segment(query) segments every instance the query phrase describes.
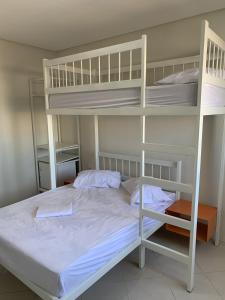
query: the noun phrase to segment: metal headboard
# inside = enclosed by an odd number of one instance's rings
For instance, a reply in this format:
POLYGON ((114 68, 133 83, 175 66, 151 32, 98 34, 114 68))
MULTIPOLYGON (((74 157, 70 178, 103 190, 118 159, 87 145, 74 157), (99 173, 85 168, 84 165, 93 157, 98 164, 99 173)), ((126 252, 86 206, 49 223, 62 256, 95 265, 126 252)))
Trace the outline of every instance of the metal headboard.
MULTIPOLYGON (((108 170, 112 170, 119 171, 122 177, 140 177, 140 166, 141 158, 138 156, 126 155, 120 154, 116 154, 100 152, 99 155, 99 168, 103 170, 107 169, 108 170)), ((171 161, 150 159, 146 159, 146 163, 145 167, 146 173, 145 175, 154 177, 155 178, 165 179, 178 182, 181 182, 181 177, 182 161, 171 161)), ((176 198, 179 199, 180 197, 180 192, 176 192, 176 198)))

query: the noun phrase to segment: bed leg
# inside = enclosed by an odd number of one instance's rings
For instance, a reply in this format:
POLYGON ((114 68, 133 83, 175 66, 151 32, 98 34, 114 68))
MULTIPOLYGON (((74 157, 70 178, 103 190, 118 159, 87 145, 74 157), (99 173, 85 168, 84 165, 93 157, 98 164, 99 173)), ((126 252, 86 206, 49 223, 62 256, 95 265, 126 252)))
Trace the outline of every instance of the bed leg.
POLYGON ((142 269, 144 268, 145 264, 145 247, 142 245, 140 245, 139 248, 139 268, 142 269))

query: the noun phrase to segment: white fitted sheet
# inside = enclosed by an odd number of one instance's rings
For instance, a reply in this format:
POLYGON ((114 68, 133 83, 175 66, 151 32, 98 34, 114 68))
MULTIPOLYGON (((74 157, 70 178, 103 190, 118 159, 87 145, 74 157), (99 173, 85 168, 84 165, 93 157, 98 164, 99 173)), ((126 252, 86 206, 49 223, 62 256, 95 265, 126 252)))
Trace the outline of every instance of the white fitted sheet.
MULTIPOLYGON (((110 189, 77 190, 70 186, 51 191, 39 195, 4 208, 0 208, 0 263, 26 278, 55 296, 60 297, 76 287, 116 255, 120 251, 137 239, 139 226, 138 209, 129 205, 129 196, 122 188, 118 190, 110 189), (35 218, 36 208, 43 203, 60 203, 66 200, 73 203, 73 216, 39 219, 35 218)), ((151 228, 159 222, 146 218, 144 222, 146 230, 151 228)), ((157 211, 164 211, 175 199, 174 194, 171 194, 171 202, 158 207, 157 211)))
MULTIPOLYGON (((50 108, 101 108, 127 106, 135 106, 140 105, 140 91, 136 88, 131 88, 127 89, 113 90, 91 92, 58 94, 50 96, 50 108)), ((188 84, 183 84, 163 85, 147 87, 146 90, 146 105, 157 105, 164 106, 162 105, 193 106, 197 104, 197 95, 198 83, 190 83, 188 84)), ((214 85, 206 84, 205 83, 203 91, 203 105, 210 106, 225 106, 225 88, 218 87, 214 85)))
MULTIPOLYGON (((50 108, 70 108, 74 107, 81 108, 94 108, 107 107, 130 106, 135 106, 140 105, 140 92, 138 88, 130 88, 126 89, 121 89, 101 91, 72 93, 50 95, 50 108)), ((183 84, 165 85, 151 86, 146 88, 146 104, 149 105, 186 105, 184 106, 196 105, 197 97, 197 83, 191 83, 189 84, 183 84)))

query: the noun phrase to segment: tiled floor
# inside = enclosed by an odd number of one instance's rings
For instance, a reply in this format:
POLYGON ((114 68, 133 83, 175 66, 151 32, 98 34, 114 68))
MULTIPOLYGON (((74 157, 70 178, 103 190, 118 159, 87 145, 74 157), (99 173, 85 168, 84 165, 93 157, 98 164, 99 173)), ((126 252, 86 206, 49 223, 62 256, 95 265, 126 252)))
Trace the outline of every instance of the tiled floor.
MULTIPOLYGON (((150 251, 146 252, 146 265, 144 270, 139 270, 136 263, 138 255, 137 251, 134 252, 127 258, 118 265, 79 298, 79 300, 175 300, 225 300, 225 244, 223 243, 216 248, 212 243, 204 244, 197 243, 197 248, 195 284, 195 288, 191 294, 185 291, 185 282, 186 270, 184 265, 165 257, 150 251)), ((40 300, 40 298, 34 294, 20 282, 2 268, 0 268, 0 300, 40 300)), ((175 235, 170 235, 166 234, 162 231, 152 238, 166 245, 172 245, 177 249, 187 252, 187 241, 180 238, 175 235)))

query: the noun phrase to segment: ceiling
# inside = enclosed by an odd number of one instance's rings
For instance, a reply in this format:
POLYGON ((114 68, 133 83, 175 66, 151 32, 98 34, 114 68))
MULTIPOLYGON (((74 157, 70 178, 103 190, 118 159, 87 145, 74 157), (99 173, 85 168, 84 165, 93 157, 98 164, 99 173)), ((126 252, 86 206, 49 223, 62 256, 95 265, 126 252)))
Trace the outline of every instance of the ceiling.
POLYGON ((0 12, 0 38, 52 50, 60 50, 125 33, 153 26, 219 9, 225 8, 225 0, 119 0, 8 0, 6 1, 2 0, 0 12))

